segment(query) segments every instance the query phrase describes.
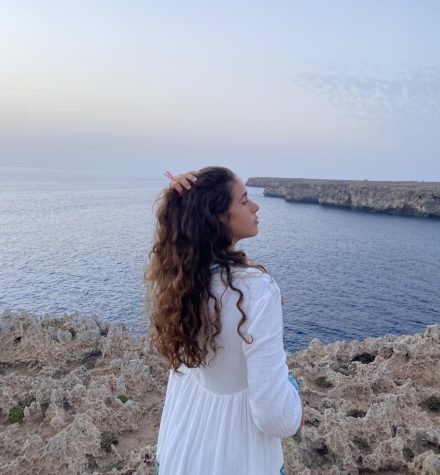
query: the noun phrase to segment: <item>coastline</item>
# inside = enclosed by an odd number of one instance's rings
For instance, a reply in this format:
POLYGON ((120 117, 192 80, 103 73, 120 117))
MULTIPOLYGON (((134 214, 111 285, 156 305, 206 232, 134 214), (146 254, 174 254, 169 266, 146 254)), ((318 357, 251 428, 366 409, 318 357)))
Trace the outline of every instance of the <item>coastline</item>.
MULTIPOLYGON (((2 454, 0 473, 115 474, 120 473, 153 474, 157 436, 167 381, 161 358, 147 347, 146 336, 133 336, 123 324, 114 325, 77 314, 51 319, 5 311, 0 316, 0 450, 2 454)), ((371 473, 404 474, 435 474, 440 472, 440 411, 435 398, 440 395, 440 324, 427 326, 421 333, 400 336, 390 335, 358 341, 338 341, 324 346, 314 338, 307 349, 287 355, 288 366, 301 383, 306 423, 297 435, 282 440, 287 474, 360 474, 371 473)))
POLYGON ((290 202, 312 204, 356 210, 406 216, 429 218, 440 218, 440 182, 390 181, 344 180, 260 177, 250 177, 246 182, 246 186, 264 188, 264 196, 283 198, 290 202))

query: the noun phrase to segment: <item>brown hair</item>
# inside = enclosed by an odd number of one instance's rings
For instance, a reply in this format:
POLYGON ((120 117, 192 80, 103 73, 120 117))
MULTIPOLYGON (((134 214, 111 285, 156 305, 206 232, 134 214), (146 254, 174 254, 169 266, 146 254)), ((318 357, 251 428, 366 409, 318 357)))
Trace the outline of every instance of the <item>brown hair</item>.
POLYGON ((226 215, 232 203, 232 187, 236 178, 232 171, 223 167, 206 167, 197 172, 197 180, 189 191, 184 191, 181 195, 172 188, 165 188, 159 197, 159 204, 156 214, 157 220, 153 246, 149 254, 150 260, 144 274, 144 279, 147 289, 147 304, 150 317, 150 346, 154 346, 167 361, 167 370, 171 368, 177 370, 182 363, 188 367, 197 367, 206 365, 207 347, 208 343, 215 354, 218 348, 214 338, 221 333, 222 327, 220 316, 221 306, 217 299, 210 291, 211 273, 211 264, 217 264, 226 274, 226 284, 240 295, 236 304, 242 316, 236 330, 243 340, 247 341, 239 329, 246 320, 246 315, 241 306, 244 294, 234 286, 231 266, 259 268, 262 272, 267 272, 263 266, 251 263, 243 251, 232 251, 227 249, 232 243, 232 236, 229 229, 220 219, 220 215, 226 215), (214 316, 209 316, 209 302, 212 298, 214 305, 214 316), (202 348, 199 347, 198 337, 203 331, 202 348))

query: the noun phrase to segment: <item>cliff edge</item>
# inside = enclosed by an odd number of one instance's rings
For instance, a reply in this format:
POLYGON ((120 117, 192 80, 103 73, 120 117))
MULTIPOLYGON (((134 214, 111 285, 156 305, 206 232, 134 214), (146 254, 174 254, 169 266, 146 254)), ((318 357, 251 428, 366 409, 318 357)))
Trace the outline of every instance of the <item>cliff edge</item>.
POLYGON ((264 187, 264 196, 282 197, 287 201, 301 203, 311 203, 329 206, 348 208, 355 210, 410 216, 430 217, 435 218, 440 217, 440 182, 367 181, 345 180, 330 180, 291 178, 250 177, 246 182, 246 186, 264 187))

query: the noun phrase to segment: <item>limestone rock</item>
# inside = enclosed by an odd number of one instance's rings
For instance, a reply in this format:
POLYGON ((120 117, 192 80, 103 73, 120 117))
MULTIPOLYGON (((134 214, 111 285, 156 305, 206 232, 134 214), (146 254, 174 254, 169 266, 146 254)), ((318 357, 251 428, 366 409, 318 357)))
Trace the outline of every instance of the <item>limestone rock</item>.
MULTIPOLYGON (((56 473, 61 474, 118 474, 123 473, 154 474, 156 444, 167 379, 161 358, 148 348, 147 340, 132 336, 122 324, 114 326, 74 314, 49 321, 26 314, 4 312, 0 317, 0 360, 2 364, 0 377, 0 474, 56 473), (23 407, 24 419, 22 423, 10 424, 7 416, 12 406, 23 407), (101 445, 101 439, 107 432, 119 440, 107 453, 101 445)), ((370 473, 433 475, 440 473, 440 413, 428 408, 426 400, 433 395, 439 396, 440 366, 440 325, 432 325, 420 334, 399 336, 391 335, 359 341, 346 341, 323 345, 315 338, 307 350, 287 354, 288 369, 300 380, 306 423, 296 435, 282 440, 287 474, 321 475, 338 474, 352 475, 370 473)))
POLYGON ((250 177, 245 184, 249 186, 265 187, 264 196, 283 197, 288 201, 302 203, 313 203, 328 206, 348 208, 355 210, 424 217, 440 217, 440 182, 414 182, 351 180, 337 180, 290 178, 250 177))

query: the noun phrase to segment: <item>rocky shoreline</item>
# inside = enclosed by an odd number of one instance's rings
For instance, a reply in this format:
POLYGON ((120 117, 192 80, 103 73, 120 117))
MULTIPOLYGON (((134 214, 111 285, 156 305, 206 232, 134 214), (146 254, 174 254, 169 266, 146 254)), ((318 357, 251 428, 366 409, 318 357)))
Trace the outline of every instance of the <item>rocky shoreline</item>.
MULTIPOLYGON (((148 348, 145 337, 135 337, 122 325, 114 325, 76 314, 51 319, 5 311, 0 318, 0 474, 153 474, 157 436, 167 380, 160 358, 148 348)), ((288 365, 302 385, 306 422, 300 433, 282 440, 287 474, 389 474, 405 474, 432 475, 440 473, 440 324, 429 326, 419 334, 400 336, 389 335, 379 338, 322 345, 315 338, 306 350, 287 354, 288 365)))
POLYGON ((291 178, 250 177, 246 182, 246 186, 264 187, 264 196, 282 197, 287 201, 299 203, 307 203, 346 208, 362 211, 376 212, 400 215, 436 218, 440 218, 440 182, 425 182, 338 180, 330 180, 291 178))

